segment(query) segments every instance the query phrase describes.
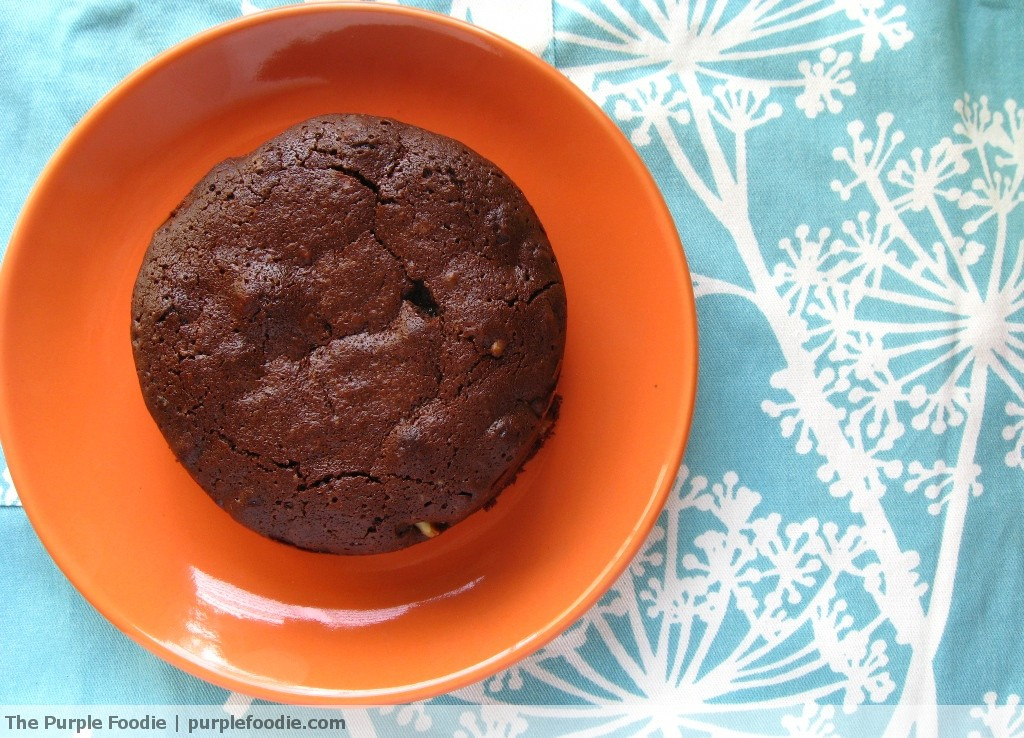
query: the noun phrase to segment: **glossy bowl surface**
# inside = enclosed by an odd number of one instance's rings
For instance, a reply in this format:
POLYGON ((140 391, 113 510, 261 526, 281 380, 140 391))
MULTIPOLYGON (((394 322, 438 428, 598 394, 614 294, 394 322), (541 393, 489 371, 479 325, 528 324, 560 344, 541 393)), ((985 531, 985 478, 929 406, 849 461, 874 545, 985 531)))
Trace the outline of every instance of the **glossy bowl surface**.
POLYGON ((213 29, 167 51, 124 81, 79 123, 44 171, 21 215, 0 275, 0 434, 22 502, 44 545, 75 586, 122 631, 166 660, 213 683, 269 699, 305 703, 378 703, 417 700, 457 688, 504 668, 554 637, 596 601, 628 563, 659 514, 682 456, 693 407, 697 369, 696 319, 690 282, 676 229, 656 186, 631 146, 607 117, 557 71, 509 42, 455 20, 397 6, 310 4, 261 13, 213 29), (145 408, 134 371, 129 339, 130 290, 151 234, 194 183, 221 159, 243 153, 300 120, 330 112, 362 112, 396 118, 461 140, 503 168, 525 192, 546 227, 563 271, 569 303, 569 331, 560 391, 564 401, 556 432, 492 510, 476 515, 435 539, 394 554, 343 558, 299 551, 248 532, 216 507, 177 463, 145 408))

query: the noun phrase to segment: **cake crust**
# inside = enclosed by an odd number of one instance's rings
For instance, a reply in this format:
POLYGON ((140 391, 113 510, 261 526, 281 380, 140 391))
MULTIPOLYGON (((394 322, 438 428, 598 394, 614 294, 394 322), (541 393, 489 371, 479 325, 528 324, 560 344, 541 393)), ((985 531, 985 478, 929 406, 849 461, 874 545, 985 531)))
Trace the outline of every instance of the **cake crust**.
POLYGON ((291 128, 244 157, 223 161, 201 180, 156 232, 144 258, 132 296, 132 346, 144 400, 175 455, 209 495, 238 521, 264 535, 309 550, 349 554, 389 552, 425 539, 423 522, 440 531, 493 502, 549 430, 565 339, 566 303, 563 282, 547 236, 521 191, 498 167, 452 139, 389 119, 358 115, 335 115, 311 119, 291 128))

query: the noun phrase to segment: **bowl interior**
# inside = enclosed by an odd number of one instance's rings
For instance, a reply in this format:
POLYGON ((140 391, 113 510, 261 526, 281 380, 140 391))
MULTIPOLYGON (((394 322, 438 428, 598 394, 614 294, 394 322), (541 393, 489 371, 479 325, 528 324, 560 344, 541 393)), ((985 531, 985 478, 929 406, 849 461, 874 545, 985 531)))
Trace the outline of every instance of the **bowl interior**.
POLYGON ((181 667, 214 682, 269 698, 305 702, 384 702, 424 698, 488 675, 550 639, 599 596, 627 562, 655 519, 682 454, 697 380, 694 303, 675 228, 656 188, 630 146, 606 118, 554 70, 509 44, 453 21, 397 7, 302 7, 244 19, 186 42, 142 69, 110 95, 78 126, 40 179, 13 237, 0 284, 0 429, 16 485, 42 541, 71 580, 96 607, 131 637, 181 667), (569 331, 560 392, 564 400, 557 431, 491 511, 478 514, 438 538, 401 552, 368 557, 338 557, 298 551, 250 533, 218 509, 177 464, 142 402, 128 341, 131 287, 151 234, 194 183, 218 160, 241 154, 302 119, 330 112, 359 112, 389 116, 457 138, 501 166, 523 189, 548 231, 563 272, 569 303, 569 331))

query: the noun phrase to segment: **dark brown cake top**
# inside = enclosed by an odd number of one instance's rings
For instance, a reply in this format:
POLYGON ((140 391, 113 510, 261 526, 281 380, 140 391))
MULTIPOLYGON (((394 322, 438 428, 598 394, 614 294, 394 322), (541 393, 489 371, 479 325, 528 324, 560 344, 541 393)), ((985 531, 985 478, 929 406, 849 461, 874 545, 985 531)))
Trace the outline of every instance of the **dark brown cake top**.
POLYGON ((177 456, 210 495, 241 522, 266 535, 312 550, 367 553, 391 550, 423 539, 415 523, 426 521, 444 529, 492 500, 535 446, 545 425, 563 352, 566 317, 565 293, 554 256, 538 219, 518 188, 496 167, 458 142, 395 121, 355 115, 320 117, 293 127, 247 156, 218 164, 194 189, 155 234, 140 271, 133 298, 132 346, 146 403, 177 456))

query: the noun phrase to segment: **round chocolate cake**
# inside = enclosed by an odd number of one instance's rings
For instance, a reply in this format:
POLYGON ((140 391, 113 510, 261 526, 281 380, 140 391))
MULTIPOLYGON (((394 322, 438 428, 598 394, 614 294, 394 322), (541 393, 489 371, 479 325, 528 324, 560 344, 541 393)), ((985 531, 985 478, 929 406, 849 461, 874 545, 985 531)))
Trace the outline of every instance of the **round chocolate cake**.
POLYGON ((454 140, 392 120, 359 115, 317 117, 295 126, 243 157, 218 164, 190 193, 154 235, 141 267, 132 299, 132 347, 146 405, 180 461, 213 499, 241 523, 271 538, 314 551, 368 554, 395 550, 426 539, 493 502, 543 440, 556 414, 555 389, 565 343, 566 299, 559 268, 541 224, 520 190, 493 164, 454 140))

